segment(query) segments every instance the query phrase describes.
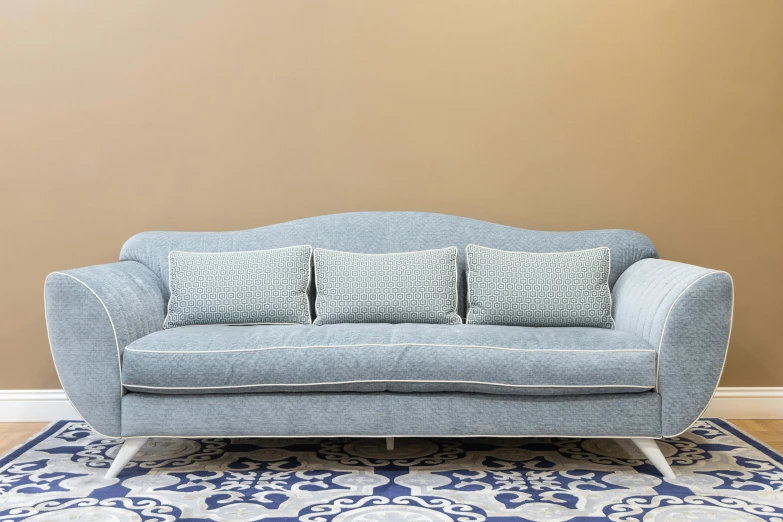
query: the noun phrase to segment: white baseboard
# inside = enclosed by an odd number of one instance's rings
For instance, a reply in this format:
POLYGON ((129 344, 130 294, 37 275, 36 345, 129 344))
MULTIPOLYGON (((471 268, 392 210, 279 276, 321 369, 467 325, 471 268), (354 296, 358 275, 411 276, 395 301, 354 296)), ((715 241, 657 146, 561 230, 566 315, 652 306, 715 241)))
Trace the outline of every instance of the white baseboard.
POLYGON ((65 420, 80 419, 81 417, 74 409, 63 390, 0 390, 0 422, 48 422, 56 420, 65 420))
POLYGON ((719 387, 703 416, 708 417, 718 417, 726 419, 783 419, 783 387, 719 387))
MULTIPOLYGON (((783 387, 720 387, 703 416, 731 419, 783 419, 783 387)), ((63 390, 0 390, 0 422, 47 422, 58 420, 80 418, 68 400, 63 390)))

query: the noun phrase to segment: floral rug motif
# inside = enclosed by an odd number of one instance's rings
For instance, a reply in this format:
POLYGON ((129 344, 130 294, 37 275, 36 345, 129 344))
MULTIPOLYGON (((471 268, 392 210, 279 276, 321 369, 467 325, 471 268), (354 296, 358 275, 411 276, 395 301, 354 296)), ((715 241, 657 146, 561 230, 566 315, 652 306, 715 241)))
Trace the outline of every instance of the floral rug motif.
POLYGON ((99 437, 80 421, 58 421, 0 459, 0 521, 181 522, 223 521, 312 522, 491 522, 510 521, 585 522, 607 520, 616 522, 745 521, 783 522, 783 457, 723 420, 703 419, 682 436, 659 443, 677 478, 665 481, 629 440, 610 439, 538 438, 397 438, 395 450, 386 450, 384 439, 184 439, 152 438, 115 480, 102 478, 119 447, 116 440, 99 437))

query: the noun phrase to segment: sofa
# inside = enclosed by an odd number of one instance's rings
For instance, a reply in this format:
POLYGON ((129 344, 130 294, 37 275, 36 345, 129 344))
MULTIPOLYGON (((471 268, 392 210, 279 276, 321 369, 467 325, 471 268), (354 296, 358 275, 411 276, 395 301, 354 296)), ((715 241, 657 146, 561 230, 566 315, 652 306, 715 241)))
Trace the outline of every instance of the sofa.
POLYGON ((142 232, 123 245, 118 262, 54 272, 45 279, 46 324, 57 374, 72 405, 95 432, 123 443, 106 476, 114 479, 149 437, 381 437, 393 448, 394 437, 592 437, 631 439, 665 478, 674 475, 655 440, 679 435, 703 414, 717 386, 725 363, 733 311, 733 282, 728 273, 660 259, 653 243, 641 233, 627 230, 560 232, 532 231, 455 216, 416 212, 357 212, 308 218, 249 230, 229 232, 142 232), (607 246, 611 252, 609 279, 613 328, 568 328, 477 325, 397 324, 264 325, 252 326, 203 325, 163 330, 169 295, 169 252, 230 252, 307 245, 350 252, 374 254, 457 247, 458 305, 460 317, 466 314, 465 246, 473 243, 507 251, 566 252, 607 246), (316 347, 308 350, 262 350, 269 346, 316 347), (485 347, 515 347, 483 355, 485 347), (316 349, 347 346, 360 348, 349 350, 316 349))

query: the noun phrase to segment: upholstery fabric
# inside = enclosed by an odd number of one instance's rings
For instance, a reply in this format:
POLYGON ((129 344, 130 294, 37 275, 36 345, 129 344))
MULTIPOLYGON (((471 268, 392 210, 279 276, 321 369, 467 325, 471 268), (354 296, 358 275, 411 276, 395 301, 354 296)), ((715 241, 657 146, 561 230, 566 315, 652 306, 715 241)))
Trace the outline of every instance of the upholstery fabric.
POLYGON ((132 237, 123 246, 120 259, 142 262, 158 275, 168 287, 168 253, 173 250, 209 252, 269 249, 305 244, 327 249, 366 253, 386 253, 415 251, 456 246, 458 250, 459 290, 460 314, 464 317, 465 292, 467 287, 465 276, 465 247, 471 243, 479 243, 486 247, 517 251, 538 252, 555 252, 572 251, 607 246, 611 251, 610 288, 628 266, 642 259, 659 257, 655 247, 645 235, 629 230, 597 230, 573 232, 548 232, 528 230, 456 216, 418 212, 359 212, 313 217, 249 230, 230 232, 143 232, 132 237))
POLYGON ((79 413, 99 433, 109 436, 120 436, 120 400, 122 392, 120 373, 120 349, 135 340, 161 329, 165 311, 165 290, 159 278, 143 264, 130 261, 51 273, 45 281, 45 299, 47 326, 54 360, 61 383, 70 400, 79 413))
POLYGON ((169 255, 169 281, 170 295, 164 328, 204 324, 310 324, 311 320, 308 294, 310 281, 312 248, 308 246, 295 246, 286 248, 250 251, 207 253, 172 251, 169 255))
MULTIPOLYGON (((383 212, 321 216, 248 231, 217 233, 148 232, 133 237, 122 247, 121 262, 54 273, 47 278, 45 289, 47 324, 55 363, 63 386, 78 411, 95 430, 104 435, 234 436, 357 435, 435 435, 672 436, 687 428, 702 412, 717 385, 725 357, 732 316, 733 285, 728 273, 657 260, 657 252, 646 236, 630 231, 536 232, 439 214, 383 212), (535 252, 564 252, 608 246, 612 252, 610 276, 616 329, 430 325, 232 326, 193 326, 161 332, 168 296, 168 253, 172 250, 215 252, 279 248, 305 244, 338 250, 369 253, 403 252, 457 246, 461 311, 466 287, 464 246, 477 241, 490 248, 535 252), (524 348, 537 347, 535 351, 506 350, 515 356, 524 353, 530 356, 500 377, 514 379, 572 378, 573 368, 581 364, 580 375, 602 376, 583 358, 588 346, 598 346, 604 361, 619 368, 615 379, 645 376, 644 387, 656 385, 648 373, 650 349, 657 350, 657 389, 632 393, 603 393, 538 396, 463 392, 406 393, 402 392, 235 393, 175 394, 123 392, 121 378, 159 378, 171 383, 184 376, 154 373, 148 361, 159 356, 161 370, 178 356, 202 359, 201 369, 209 368, 207 344, 224 350, 224 332, 248 330, 242 336, 276 337, 282 344, 323 334, 324 354, 351 350, 333 347, 349 338, 348 329, 370 328, 356 344, 380 340, 411 347, 393 350, 401 359, 386 359, 388 376, 418 357, 417 372, 433 371, 435 360, 415 342, 414 326, 424 329, 440 328, 438 343, 462 344, 473 328, 493 329, 482 333, 481 347, 504 339, 503 328, 523 333, 524 348), (133 363, 133 350, 120 350, 138 340, 153 341, 192 331, 203 332, 202 341, 157 344, 133 363), (628 373, 610 350, 638 343, 646 350, 628 373), (544 347, 582 349, 572 357, 547 361, 544 347), (556 329, 560 347, 551 341, 556 329)), ((455 371, 483 372, 474 356, 489 349, 469 353, 467 364, 452 356, 455 371)), ((230 354, 229 370, 241 370, 246 361, 239 348, 230 354)), ((354 356, 347 367, 340 372, 375 370, 354 356)), ((228 375, 202 371, 203 384, 228 375)), ((196 379, 197 365, 180 367, 196 379)), ((307 360, 293 358, 291 363, 307 369, 307 360)))
POLYGON ((461 317, 457 314, 458 294, 457 248, 449 248, 406 253, 374 254, 352 253, 317 248, 314 253, 314 263, 316 283, 316 296, 315 307, 317 316, 314 324, 318 326, 339 323, 405 323, 462 324, 461 317))
POLYGON ((306 436, 567 436, 660 437, 660 396, 653 391, 633 394, 562 396, 524 396, 454 393, 408 394, 404 393, 344 393, 165 395, 130 393, 124 395, 122 409, 124 436, 250 437, 255 436, 285 437, 306 436))
POLYGON ((631 333, 644 339, 659 350, 659 361, 657 389, 662 397, 662 427, 664 435, 673 436, 687 429, 703 412, 717 387, 726 357, 733 311, 733 282, 728 273, 670 261, 656 260, 643 260, 631 266, 619 279, 613 290, 614 313, 617 329, 631 333))
POLYGON ((157 332, 131 343, 123 352, 123 383, 129 390, 162 393, 363 391, 429 392, 449 391, 528 395, 581 394, 647 391, 655 386, 656 350, 639 337, 618 331, 590 328, 530 328, 505 326, 405 324, 337 324, 322 326, 198 326, 157 332))
POLYGON ((607 328, 614 328, 611 312, 611 293, 608 283, 610 271, 610 249, 606 247, 571 252, 545 253, 511 252, 473 245, 467 245, 468 282, 468 306, 467 323, 521 326, 549 326, 572 327, 581 326, 607 328))

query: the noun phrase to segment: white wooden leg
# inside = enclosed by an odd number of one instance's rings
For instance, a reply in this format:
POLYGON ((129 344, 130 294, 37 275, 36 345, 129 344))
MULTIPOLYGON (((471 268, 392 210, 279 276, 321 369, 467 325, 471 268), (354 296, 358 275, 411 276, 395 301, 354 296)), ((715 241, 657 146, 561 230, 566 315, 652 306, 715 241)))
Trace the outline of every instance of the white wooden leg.
POLYGON ((632 438, 632 440, 636 445, 658 470, 664 478, 670 479, 674 479, 675 476, 671 468, 659 448, 655 439, 637 438, 632 438))
POLYGON ((120 472, 130 460, 139 450, 149 438, 144 437, 142 438, 134 438, 125 440, 105 476, 105 479, 112 479, 117 477, 120 472))
POLYGON ((387 437, 386 440, 386 449, 390 451, 394 449, 394 437, 387 437))

